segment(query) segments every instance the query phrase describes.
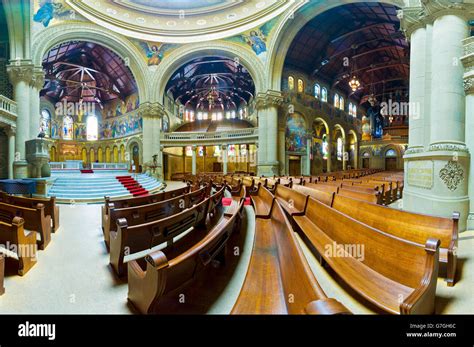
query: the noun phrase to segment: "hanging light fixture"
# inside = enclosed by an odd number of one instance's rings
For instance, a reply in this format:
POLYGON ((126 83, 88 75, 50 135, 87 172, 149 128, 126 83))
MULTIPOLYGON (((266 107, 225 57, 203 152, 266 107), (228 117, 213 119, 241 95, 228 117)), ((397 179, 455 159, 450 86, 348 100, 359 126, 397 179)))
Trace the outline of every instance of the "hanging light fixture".
POLYGON ((357 70, 356 66, 355 53, 357 46, 353 44, 352 48, 354 52, 353 56, 354 64, 352 64, 352 70, 351 75, 352 77, 349 82, 349 85, 353 92, 357 91, 360 88, 361 84, 355 73, 357 70))

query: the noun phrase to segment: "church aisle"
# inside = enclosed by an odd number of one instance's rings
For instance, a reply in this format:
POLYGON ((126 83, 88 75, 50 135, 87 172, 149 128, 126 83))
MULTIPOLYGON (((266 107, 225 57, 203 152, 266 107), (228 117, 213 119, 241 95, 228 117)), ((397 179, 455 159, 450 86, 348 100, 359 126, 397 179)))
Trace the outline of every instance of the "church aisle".
POLYGON ((126 304, 127 288, 126 283, 117 282, 112 274, 108 264, 109 260, 103 240, 100 222, 100 205, 60 205, 61 227, 57 233, 52 235, 52 241, 46 251, 39 251, 38 262, 27 276, 21 277, 15 274, 8 276, 5 280, 6 293, 0 300, 0 313, 32 314, 82 314, 105 313, 114 314, 133 313, 126 304))

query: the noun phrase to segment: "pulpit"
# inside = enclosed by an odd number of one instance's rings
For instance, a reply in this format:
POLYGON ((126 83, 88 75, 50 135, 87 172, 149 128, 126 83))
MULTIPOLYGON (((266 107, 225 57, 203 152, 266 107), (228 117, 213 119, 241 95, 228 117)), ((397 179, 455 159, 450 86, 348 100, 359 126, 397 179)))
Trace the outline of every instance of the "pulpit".
POLYGON ((26 142, 26 159, 29 165, 30 177, 33 178, 42 178, 42 168, 44 165, 48 165, 49 159, 49 154, 48 147, 44 139, 39 138, 27 141, 26 142))

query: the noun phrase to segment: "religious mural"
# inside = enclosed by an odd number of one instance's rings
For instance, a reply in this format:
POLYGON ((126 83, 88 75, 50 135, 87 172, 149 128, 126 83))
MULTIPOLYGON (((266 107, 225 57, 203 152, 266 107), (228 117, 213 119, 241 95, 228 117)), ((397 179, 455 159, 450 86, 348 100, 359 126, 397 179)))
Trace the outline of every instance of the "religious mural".
POLYGON ((70 7, 67 4, 64 0, 34 0, 34 7, 33 22, 41 24, 37 28, 45 28, 52 24, 56 24, 68 20, 79 20, 86 21, 86 19, 77 13, 70 7))
POLYGON ((158 66, 162 62, 165 57, 165 54, 169 52, 173 48, 179 47, 175 44, 159 43, 155 42, 143 41, 133 39, 132 42, 139 48, 143 55, 146 62, 149 67, 158 66))
POLYGON ((119 117, 125 114, 133 111, 139 108, 139 101, 138 94, 135 93, 127 97, 125 101, 118 99, 113 100, 105 105, 102 111, 105 119, 111 119, 109 118, 119 117))
POLYGON ((293 113, 288 116, 285 133, 286 149, 290 152, 306 152, 306 123, 304 118, 301 114, 293 113))
POLYGON ((111 139, 123 137, 135 134, 142 131, 143 127, 143 122, 137 111, 118 118, 109 120, 104 120, 99 126, 99 139, 111 139))

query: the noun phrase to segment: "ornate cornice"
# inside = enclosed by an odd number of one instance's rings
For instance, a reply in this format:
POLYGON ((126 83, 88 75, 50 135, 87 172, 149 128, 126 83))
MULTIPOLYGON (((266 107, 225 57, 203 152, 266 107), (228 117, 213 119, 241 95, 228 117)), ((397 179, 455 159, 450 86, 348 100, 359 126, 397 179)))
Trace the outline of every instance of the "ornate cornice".
POLYGON ((10 126, 11 127, 7 128, 7 131, 6 132, 8 137, 13 136, 17 135, 16 134, 17 128, 15 126, 11 125, 10 126))
POLYGON ((282 93, 279 91, 268 90, 267 92, 258 93, 257 95, 256 102, 255 107, 256 105, 256 109, 264 109, 273 106, 278 107, 282 106, 284 102, 284 98, 282 97, 282 93))
POLYGON ((442 143, 434 143, 436 144, 431 144, 429 147, 429 151, 439 151, 458 152, 469 153, 469 150, 466 145, 462 144, 442 143))
POLYGON ((25 82, 29 84, 32 81, 34 72, 34 66, 31 61, 25 60, 15 60, 10 62, 7 66, 7 71, 11 84, 15 84, 21 81, 25 82))
POLYGON ((465 93, 468 94, 474 94, 474 76, 470 76, 472 77, 466 78, 464 80, 464 85, 465 93))
POLYGON ((149 118, 162 118, 166 113, 165 108, 159 103, 153 103, 147 102, 142 104, 141 104, 139 108, 139 113, 142 117, 149 118))
POLYGON ((410 40, 411 34, 418 29, 424 27, 426 23, 425 20, 423 9, 422 7, 408 7, 397 11, 397 16, 400 20, 400 29, 404 34, 408 41, 410 40))

